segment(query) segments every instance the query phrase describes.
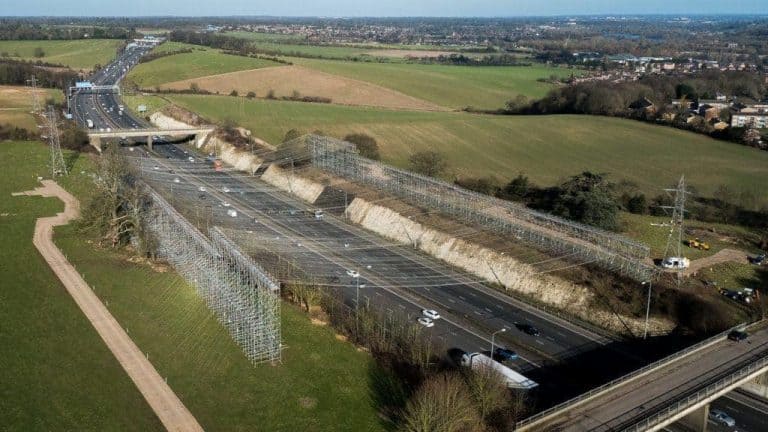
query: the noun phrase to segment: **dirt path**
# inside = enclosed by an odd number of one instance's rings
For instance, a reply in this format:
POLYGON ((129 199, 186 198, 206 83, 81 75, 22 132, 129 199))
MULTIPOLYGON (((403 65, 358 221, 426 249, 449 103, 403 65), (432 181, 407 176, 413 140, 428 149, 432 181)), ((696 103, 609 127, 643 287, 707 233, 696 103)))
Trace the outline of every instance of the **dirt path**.
POLYGON ((45 180, 41 188, 13 195, 35 195, 60 198, 65 204, 65 211, 52 217, 39 218, 36 223, 33 242, 36 247, 125 370, 168 431, 200 431, 204 430, 123 329, 53 242, 53 228, 68 223, 79 215, 79 204, 77 200, 53 181, 45 180))
POLYGON ((717 264, 727 262, 747 262, 747 253, 743 251, 725 248, 710 256, 690 261, 690 265, 683 273, 684 275, 689 276, 697 274, 699 270, 717 264))

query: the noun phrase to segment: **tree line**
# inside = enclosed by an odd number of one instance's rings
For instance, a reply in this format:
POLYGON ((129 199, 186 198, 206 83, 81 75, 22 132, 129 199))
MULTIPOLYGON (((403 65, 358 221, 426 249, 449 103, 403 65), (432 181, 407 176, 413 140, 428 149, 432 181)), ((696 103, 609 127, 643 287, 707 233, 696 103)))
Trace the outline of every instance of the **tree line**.
POLYGON ((53 26, 46 24, 25 22, 15 19, 0 19, 0 40, 66 40, 89 39, 130 39, 138 37, 138 33, 133 28, 113 26, 53 26))
POLYGON ((53 70, 44 65, 42 62, 38 63, 30 62, 0 59, 0 84, 11 85, 25 85, 32 75, 35 75, 38 87, 58 88, 63 90, 78 79, 78 73, 69 69, 60 70, 62 69, 53 70))

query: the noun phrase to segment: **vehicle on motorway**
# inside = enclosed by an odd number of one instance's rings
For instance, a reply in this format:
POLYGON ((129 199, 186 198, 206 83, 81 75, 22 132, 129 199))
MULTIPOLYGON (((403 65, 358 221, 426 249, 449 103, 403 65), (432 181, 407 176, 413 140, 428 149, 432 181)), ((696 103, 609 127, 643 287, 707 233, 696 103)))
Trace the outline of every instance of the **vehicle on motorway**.
POLYGON ((179 178, 177 177, 175 178, 174 178, 173 182, 175 183, 179 183, 181 182, 179 178))
POLYGON ((723 411, 715 409, 711 409, 709 413, 709 419, 726 426, 731 427, 735 427, 736 423, 734 419, 729 415, 723 411))
POLYGON ((529 335, 534 336, 539 336, 540 332, 537 328, 530 324, 516 324, 516 327, 520 330, 529 335))
POLYGON ((353 278, 357 278, 360 276, 358 271, 354 270, 347 270, 347 275, 353 278))
POLYGON ((505 348, 497 347, 494 351, 494 357, 499 358, 504 361, 505 360, 515 360, 519 358, 518 354, 514 351, 505 348))
POLYGON ((223 207, 230 207, 231 205, 231 204, 225 201, 222 201, 221 204, 223 207))
POLYGON ((417 320, 418 323, 425 327, 429 328, 434 327, 434 321, 426 317, 419 317, 417 320))
POLYGON ((315 210, 314 213, 314 218, 317 220, 322 220, 324 217, 324 212, 321 210, 315 210))
POLYGON ((227 187, 225 187, 227 186, 223 187, 222 191, 225 193, 228 193, 232 191, 227 187))
POLYGON ((206 192, 206 188, 203 186, 201 186, 197 189, 201 192, 206 192))
POLYGON ((91 119, 87 119, 86 121, 88 129, 92 129, 94 128, 94 124, 92 120, 91 119))
POLYGON ((234 218, 235 217, 237 217, 237 211, 233 209, 229 209, 227 212, 227 215, 234 218))
POLYGON ((531 389, 537 387, 539 384, 508 367, 496 361, 481 353, 464 353, 461 358, 461 366, 468 367, 474 370, 481 370, 484 368, 490 368, 498 372, 504 379, 507 387, 519 389, 531 389))
POLYGON ((440 319, 440 317, 439 313, 434 310, 429 309, 425 309, 421 311, 424 316, 433 320, 440 319))
POLYGON ((160 167, 156 165, 154 166, 153 167, 154 170, 159 170, 160 168, 160 167))
POLYGON ((728 335, 728 339, 733 341, 740 342, 748 338, 748 333, 742 330, 733 330, 735 331, 731 331, 728 335))
POLYGON ((188 161, 194 163, 195 161, 195 160, 191 155, 189 158, 188 156, 188 161))

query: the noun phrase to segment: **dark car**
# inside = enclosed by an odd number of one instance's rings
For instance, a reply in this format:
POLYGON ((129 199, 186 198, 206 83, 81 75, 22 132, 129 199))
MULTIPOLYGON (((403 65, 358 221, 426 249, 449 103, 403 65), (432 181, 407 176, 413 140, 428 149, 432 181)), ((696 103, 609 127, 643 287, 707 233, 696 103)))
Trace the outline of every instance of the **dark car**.
POLYGON ((535 327, 533 325, 527 324, 517 324, 517 328, 527 334, 533 336, 539 336, 540 334, 539 330, 535 327))
POLYGON ((766 262, 766 256, 765 254, 761 254, 754 257, 749 257, 749 260, 751 264, 758 265, 764 265, 766 262))
POLYGON ((728 339, 732 340, 733 341, 739 342, 744 340, 747 339, 748 335, 745 331, 735 330, 728 334, 728 339))
POLYGON ((518 354, 515 352, 511 350, 504 348, 499 347, 494 350, 494 357, 496 357, 502 360, 514 360, 518 359, 518 354))

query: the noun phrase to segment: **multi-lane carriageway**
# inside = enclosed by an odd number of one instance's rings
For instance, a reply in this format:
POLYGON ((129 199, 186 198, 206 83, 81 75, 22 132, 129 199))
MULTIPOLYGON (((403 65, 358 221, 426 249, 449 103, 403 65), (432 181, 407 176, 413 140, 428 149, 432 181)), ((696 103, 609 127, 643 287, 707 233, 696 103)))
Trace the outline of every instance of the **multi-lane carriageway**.
MULTIPOLYGON (((416 316, 426 307, 438 310, 445 316, 431 331, 447 345, 469 351, 490 349, 490 333, 505 327, 508 331, 497 336, 497 343, 519 350, 523 358, 516 367, 524 372, 570 355, 604 345, 610 341, 604 337, 496 292, 469 276, 423 254, 377 237, 357 227, 330 216, 321 222, 311 223, 302 215, 305 205, 257 178, 248 178, 233 172, 216 173, 207 165, 189 162, 180 147, 168 145, 146 154, 146 163, 164 164, 184 175, 188 188, 177 187, 173 194, 186 199, 189 205, 199 208, 221 199, 212 193, 204 200, 200 198, 196 185, 208 184, 211 191, 220 191, 225 186, 239 193, 229 198, 243 216, 233 220, 218 206, 214 212, 216 224, 231 225, 245 233, 252 231, 256 237, 271 236, 295 239, 302 247, 290 252, 305 266, 305 271, 320 274, 338 273, 346 291, 355 285, 343 276, 349 268, 360 268, 360 283, 367 285, 361 297, 376 307, 380 304, 405 316, 416 316), (515 325, 524 323, 536 326, 542 334, 537 337, 523 333, 515 325), (330 248, 319 239, 338 239, 339 243, 355 244, 352 248, 330 248)), ((96 128, 126 129, 147 126, 127 110, 119 114, 119 95, 78 92, 72 97, 71 106, 76 120, 82 124, 90 117, 96 128)), ((91 80, 95 85, 116 85, 125 73, 124 67, 134 65, 145 51, 139 47, 124 53, 114 62, 97 73, 91 80)), ((152 169, 156 188, 168 187, 171 179, 152 169)), ((130 153, 136 156, 146 150, 130 153)))
MULTIPOLYGON (((258 179, 230 171, 216 172, 206 164, 189 161, 182 146, 157 146, 153 153, 139 148, 126 153, 135 158, 150 183, 171 196, 175 204, 193 209, 209 209, 213 223, 239 232, 239 241, 265 243, 265 239, 274 239, 274 247, 287 254, 308 273, 330 276, 326 283, 341 289, 348 303, 355 304, 357 282, 364 285, 360 298, 371 305, 408 319, 418 316, 424 308, 438 309, 444 316, 434 328, 424 329, 447 347, 456 347, 466 351, 488 350, 491 332, 503 328, 508 330, 496 338, 497 344, 506 345, 521 352, 522 358, 514 367, 525 373, 534 373, 545 363, 567 359, 572 353, 601 348, 611 342, 602 336, 493 291, 474 278, 412 249, 389 242, 340 219, 328 216, 320 222, 306 216, 304 203, 258 179), (531 324, 539 328, 542 334, 537 337, 520 332, 515 324, 531 324), (239 213, 236 218, 229 217, 221 201, 228 201, 239 213), (345 273, 350 269, 360 269, 359 281, 351 280, 345 273), (200 186, 206 187, 207 193, 200 194, 200 186)), ((72 109, 75 119, 83 125, 89 117, 97 128, 137 128, 147 126, 127 111, 118 114, 119 97, 113 94, 106 95, 79 93, 72 98, 72 109)), ((116 84, 126 71, 107 67, 93 79, 94 83, 106 85, 116 84)), ((124 53, 116 62, 122 64, 134 64, 142 52, 124 53)), ((613 352, 616 361, 622 361, 622 354, 613 352)), ((552 383, 551 388, 557 389, 558 383, 552 383)))

